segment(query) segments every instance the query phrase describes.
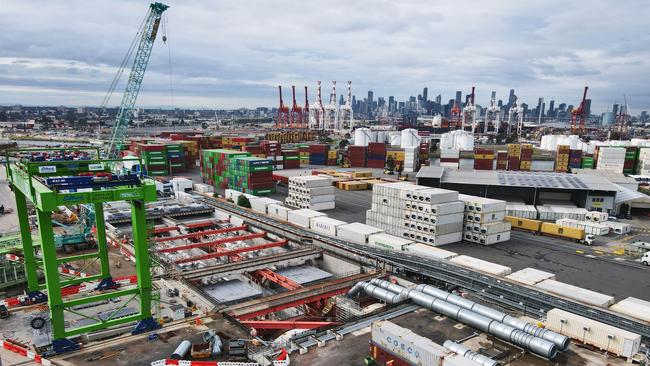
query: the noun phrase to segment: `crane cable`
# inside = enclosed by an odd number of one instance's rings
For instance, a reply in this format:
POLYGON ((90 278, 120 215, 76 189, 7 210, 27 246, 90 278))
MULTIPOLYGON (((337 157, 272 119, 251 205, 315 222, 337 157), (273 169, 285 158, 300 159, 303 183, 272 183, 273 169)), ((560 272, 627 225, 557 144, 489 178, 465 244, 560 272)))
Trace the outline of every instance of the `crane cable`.
POLYGON ((167 36, 168 22, 167 14, 163 14, 162 29, 163 36, 162 37, 163 43, 167 46, 168 52, 168 67, 169 79, 170 97, 170 101, 172 112, 175 107, 174 98, 173 75, 172 62, 171 47, 167 36))

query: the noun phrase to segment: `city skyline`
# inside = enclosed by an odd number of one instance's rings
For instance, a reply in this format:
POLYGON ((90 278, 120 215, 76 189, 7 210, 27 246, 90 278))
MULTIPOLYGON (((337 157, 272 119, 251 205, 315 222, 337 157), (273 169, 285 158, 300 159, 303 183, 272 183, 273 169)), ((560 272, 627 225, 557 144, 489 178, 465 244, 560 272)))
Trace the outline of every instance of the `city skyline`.
MULTIPOLYGON (((315 80, 323 80, 323 96, 329 95, 329 80, 353 80, 353 93, 358 97, 373 89, 375 96, 405 101, 428 87, 429 100, 441 93, 443 102, 453 98, 457 89, 468 95, 473 85, 477 87, 476 103, 487 106, 492 89, 497 92, 497 99, 507 101, 509 89, 515 88, 521 101, 535 108, 539 97, 575 105, 579 103, 584 85, 589 85, 593 113, 598 115, 617 103, 621 104, 626 93, 632 115, 650 108, 649 51, 643 47, 650 38, 641 17, 627 17, 626 27, 621 29, 607 20, 631 13, 648 13, 650 5, 641 1, 628 4, 624 8, 605 2, 542 2, 535 4, 504 1, 488 5, 434 4, 378 2, 334 3, 333 9, 348 9, 344 12, 325 12, 316 4, 301 4, 300 18, 282 10, 298 8, 296 2, 230 4, 169 1, 168 42, 170 49, 159 39, 156 43, 138 105, 144 107, 187 107, 204 108, 277 107, 277 85, 310 87, 310 101, 315 100, 315 80), (171 49, 174 95, 172 104, 169 88, 168 58, 171 49), (562 12, 548 12, 560 8, 562 12)), ((51 1, 36 7, 18 1, 6 1, 3 5, 5 31, 0 36, 3 54, 0 58, 0 104, 96 106, 100 104, 138 26, 146 2, 116 2, 88 7, 81 1, 51 1)), ((119 104, 119 95, 114 95, 110 105, 119 104)), ((285 101, 291 98, 285 90, 285 101)))

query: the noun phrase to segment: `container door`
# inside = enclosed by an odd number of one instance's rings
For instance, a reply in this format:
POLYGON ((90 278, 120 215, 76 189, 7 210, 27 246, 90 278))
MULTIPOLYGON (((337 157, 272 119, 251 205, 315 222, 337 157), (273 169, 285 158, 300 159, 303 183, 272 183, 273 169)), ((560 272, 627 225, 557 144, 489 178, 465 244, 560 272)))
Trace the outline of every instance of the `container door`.
POLYGON ((635 345, 633 340, 626 339, 625 338, 623 346, 622 356, 626 357, 630 357, 635 353, 634 348, 635 345))

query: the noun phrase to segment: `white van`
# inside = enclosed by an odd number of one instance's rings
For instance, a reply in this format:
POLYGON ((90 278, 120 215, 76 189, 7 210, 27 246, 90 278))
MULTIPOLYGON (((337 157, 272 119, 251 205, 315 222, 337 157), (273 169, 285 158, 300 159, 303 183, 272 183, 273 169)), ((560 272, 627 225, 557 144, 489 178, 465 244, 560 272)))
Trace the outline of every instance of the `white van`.
POLYGON ((650 252, 645 252, 641 258, 641 263, 647 266, 649 266, 650 264, 650 252))

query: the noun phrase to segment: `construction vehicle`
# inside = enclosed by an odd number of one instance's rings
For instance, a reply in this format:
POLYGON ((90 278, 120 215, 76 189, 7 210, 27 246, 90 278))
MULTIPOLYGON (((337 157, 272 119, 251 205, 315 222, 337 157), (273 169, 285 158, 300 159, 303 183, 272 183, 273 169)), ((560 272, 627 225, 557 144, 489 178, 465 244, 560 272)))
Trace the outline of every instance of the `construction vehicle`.
POLYGON ((56 249, 61 249, 66 253, 71 253, 76 250, 81 250, 93 247, 96 243, 92 232, 94 227, 95 219, 94 210, 88 208, 90 206, 80 206, 80 214, 75 224, 71 225, 67 225, 54 220, 53 219, 53 224, 63 229, 63 233, 55 234, 54 236, 56 249))

